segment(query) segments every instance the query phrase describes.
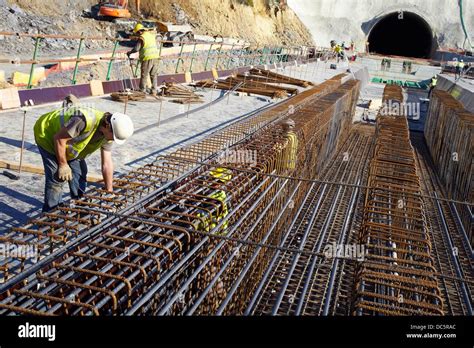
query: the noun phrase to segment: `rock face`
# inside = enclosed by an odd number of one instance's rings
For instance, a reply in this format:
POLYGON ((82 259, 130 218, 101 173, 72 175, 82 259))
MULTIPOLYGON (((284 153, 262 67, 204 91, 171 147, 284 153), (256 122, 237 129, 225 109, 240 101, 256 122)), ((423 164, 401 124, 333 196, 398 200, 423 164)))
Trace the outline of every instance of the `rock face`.
MULTIPOLYGON (((434 48, 464 48, 469 50, 469 43, 466 39, 461 24, 459 1, 447 0, 347 0, 342 1, 328 0, 288 0, 288 4, 295 12, 310 31, 316 44, 328 46, 330 40, 343 41, 347 43, 353 40, 359 50, 364 50, 369 34, 376 24, 386 16, 400 11, 413 13, 426 21, 432 33, 434 48)), ((471 36, 470 40, 474 44, 474 1, 464 0, 462 2, 464 23, 467 31, 471 36)))
MULTIPOLYGON (((136 12, 135 1, 129 1, 129 9, 132 13, 132 20, 145 18, 192 25, 194 33, 213 36, 218 35, 244 40, 261 46, 268 45, 287 45, 312 44, 311 34, 291 9, 286 6, 280 6, 278 1, 266 0, 141 0, 141 16, 136 12)), ((114 37, 118 31, 133 28, 134 23, 129 25, 96 20, 84 15, 91 12, 91 8, 97 5, 98 0, 0 0, 0 31, 36 34, 54 34, 114 37)), ((0 56, 31 56, 33 50, 34 38, 0 37, 0 56)), ((61 51, 72 53, 77 46, 77 40, 53 39, 41 40, 41 54, 54 55, 61 51)), ((111 50, 111 42, 90 40, 85 45, 85 49, 96 50, 106 48, 111 50)))
MULTIPOLYGON (((90 7, 94 0, 81 2, 69 0, 60 1, 44 0, 0 0, 0 31, 35 34, 53 34, 76 35, 84 34, 86 36, 112 36, 111 28, 115 31, 116 26, 112 23, 83 18, 82 11, 90 7)), ((32 56, 35 39, 27 37, 4 36, 0 38, 1 49, 0 56, 19 57, 32 56)), ((78 41, 66 39, 49 39, 40 40, 40 55, 52 55, 61 52, 63 56, 77 50, 78 41)), ((90 41, 85 44, 85 49, 97 49, 110 47, 110 43, 103 41, 90 41)))
POLYGON ((282 1, 272 0, 198 0, 194 1, 188 0, 141 0, 142 14, 165 21, 177 22, 182 21, 189 23, 195 33, 209 36, 220 35, 234 38, 243 39, 249 42, 261 45, 312 45, 311 35, 305 26, 291 8, 287 7, 282 1))

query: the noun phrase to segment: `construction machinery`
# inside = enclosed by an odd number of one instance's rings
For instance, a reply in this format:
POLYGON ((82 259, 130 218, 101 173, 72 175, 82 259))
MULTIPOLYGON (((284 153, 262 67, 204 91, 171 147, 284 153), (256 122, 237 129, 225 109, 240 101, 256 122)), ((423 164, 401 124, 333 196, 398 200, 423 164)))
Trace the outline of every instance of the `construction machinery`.
POLYGON ((174 24, 170 22, 163 22, 155 20, 149 20, 141 22, 148 29, 154 29, 157 31, 158 35, 164 42, 163 47, 171 47, 180 46, 183 42, 190 41, 194 41, 194 36, 192 32, 192 27, 187 24, 180 25, 174 24))
POLYGON ((100 6, 99 11, 99 16, 102 17, 115 19, 116 18, 130 18, 131 14, 128 8, 128 0, 117 0, 115 1, 100 1, 99 6, 100 6))

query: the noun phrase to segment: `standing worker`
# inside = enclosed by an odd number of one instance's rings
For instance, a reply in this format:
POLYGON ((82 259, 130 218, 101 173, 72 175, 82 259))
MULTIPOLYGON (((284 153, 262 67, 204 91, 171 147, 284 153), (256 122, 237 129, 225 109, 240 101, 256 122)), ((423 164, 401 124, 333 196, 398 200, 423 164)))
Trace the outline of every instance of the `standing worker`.
POLYGON ((453 65, 455 72, 455 79, 457 78, 458 72, 458 63, 457 58, 453 58, 453 65))
POLYGON ((428 98, 430 98, 432 91, 436 86, 437 82, 437 75, 434 75, 431 80, 429 87, 429 91, 428 98))
POLYGON ((288 139, 288 143, 283 153, 283 159, 282 168, 285 170, 294 170, 296 166, 298 145, 298 139, 296 134, 293 130, 295 126, 295 122, 291 119, 288 119, 282 123, 283 135, 288 139))
POLYGON ((458 64, 458 73, 459 77, 462 77, 463 71, 464 71, 465 63, 464 64, 463 59, 461 59, 458 64))
POLYGON ((72 199, 80 198, 86 190, 87 167, 85 158, 100 148, 101 152, 102 174, 107 192, 113 192, 113 163, 111 153, 111 149, 113 142, 121 144, 134 133, 133 123, 129 116, 119 113, 102 112, 93 108, 77 106, 71 106, 67 108, 58 109, 42 115, 36 122, 34 126, 34 135, 43 161, 45 176, 45 197, 42 212, 49 212, 62 203, 62 190, 64 182, 68 181, 72 199))
POLYGON ((146 92, 147 79, 149 75, 152 85, 151 94, 156 97, 157 93, 158 80, 159 66, 159 61, 160 55, 156 41, 156 34, 152 31, 148 31, 141 23, 137 23, 132 33, 138 34, 139 38, 137 44, 131 51, 127 52, 127 55, 130 59, 130 55, 136 52, 139 52, 139 60, 141 64, 141 68, 140 83, 139 87, 141 92, 146 92))
POLYGON ((344 52, 342 47, 338 44, 337 43, 334 47, 334 52, 336 53, 337 61, 338 63, 339 61, 339 59, 343 59, 344 57, 344 52))
POLYGON ((455 69, 455 79, 460 78, 464 68, 465 64, 462 59, 458 61, 455 57, 453 60, 453 64, 455 69))

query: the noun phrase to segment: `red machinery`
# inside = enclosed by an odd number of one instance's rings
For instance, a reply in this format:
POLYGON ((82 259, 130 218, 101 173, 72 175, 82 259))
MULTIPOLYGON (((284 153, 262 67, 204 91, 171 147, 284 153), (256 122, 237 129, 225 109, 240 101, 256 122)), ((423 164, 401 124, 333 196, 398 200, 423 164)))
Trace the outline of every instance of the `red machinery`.
POLYGON ((131 14, 128 8, 128 0, 118 0, 114 1, 105 1, 100 3, 99 15, 103 17, 124 18, 130 18, 131 14))

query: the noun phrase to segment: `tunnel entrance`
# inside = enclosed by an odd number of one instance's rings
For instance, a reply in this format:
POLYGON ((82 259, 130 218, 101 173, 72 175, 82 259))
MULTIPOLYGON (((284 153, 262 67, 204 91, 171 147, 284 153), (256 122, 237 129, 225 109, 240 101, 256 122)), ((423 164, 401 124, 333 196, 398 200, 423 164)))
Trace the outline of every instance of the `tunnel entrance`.
POLYGON ((368 39, 370 52, 385 55, 393 55, 420 58, 430 58, 433 46, 433 36, 432 31, 429 25, 423 18, 416 14, 411 12, 402 12, 402 19, 399 12, 395 12, 387 15, 377 22, 370 32, 368 39))

